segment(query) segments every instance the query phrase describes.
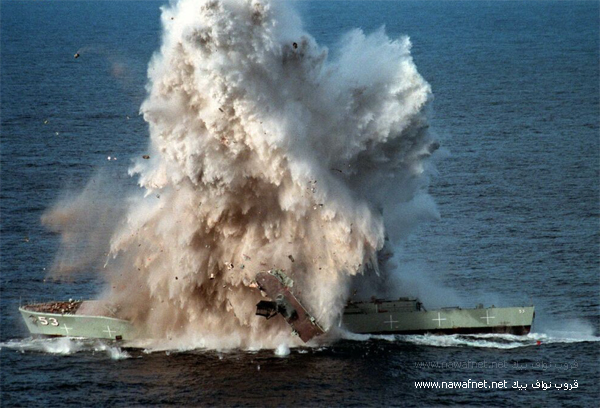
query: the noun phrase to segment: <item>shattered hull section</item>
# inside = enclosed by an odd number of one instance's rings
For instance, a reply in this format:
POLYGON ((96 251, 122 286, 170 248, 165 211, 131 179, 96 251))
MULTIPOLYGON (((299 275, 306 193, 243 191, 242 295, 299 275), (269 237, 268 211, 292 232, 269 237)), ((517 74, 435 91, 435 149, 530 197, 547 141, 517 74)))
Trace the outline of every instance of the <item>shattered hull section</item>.
MULTIPOLYGON (((256 281, 261 290, 265 292, 275 302, 277 309, 277 313, 281 314, 294 331, 305 343, 311 340, 311 339, 324 333, 324 330, 319 326, 314 317, 311 316, 290 290, 289 286, 285 286, 279 278, 270 273, 263 272, 256 275, 256 281)), ((289 280, 290 286, 293 285, 293 281, 289 280)))

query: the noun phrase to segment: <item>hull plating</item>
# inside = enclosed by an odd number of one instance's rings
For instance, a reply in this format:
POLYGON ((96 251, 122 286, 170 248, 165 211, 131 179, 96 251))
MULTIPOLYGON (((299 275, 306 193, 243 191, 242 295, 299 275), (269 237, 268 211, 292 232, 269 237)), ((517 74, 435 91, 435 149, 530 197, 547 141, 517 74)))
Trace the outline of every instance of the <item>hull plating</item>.
POLYGON ((530 332, 534 316, 534 307, 485 308, 469 309, 452 308, 429 311, 418 310, 412 311, 392 311, 388 308, 375 310, 367 308, 354 307, 351 313, 347 310, 343 317, 343 325, 351 332, 367 334, 465 334, 506 333, 520 335, 528 334, 530 332))

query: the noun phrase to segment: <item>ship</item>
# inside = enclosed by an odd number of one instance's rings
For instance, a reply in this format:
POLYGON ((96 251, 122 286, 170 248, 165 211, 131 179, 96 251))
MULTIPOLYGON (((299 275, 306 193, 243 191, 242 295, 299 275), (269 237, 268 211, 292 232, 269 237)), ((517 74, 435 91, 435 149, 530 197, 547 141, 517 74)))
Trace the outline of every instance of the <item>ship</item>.
MULTIPOLYGON (((427 311, 418 298, 402 297, 394 300, 373 299, 362 302, 348 302, 340 318, 340 326, 350 332, 362 334, 432 334, 436 335, 504 333, 524 336, 530 332, 535 315, 534 306, 506 307, 486 307, 479 305, 474 308, 449 307, 427 311)), ((18 309, 30 333, 35 336, 54 336, 91 338, 113 340, 134 340, 140 336, 130 321, 118 318, 118 308, 110 303, 99 301, 69 301, 63 302, 35 303, 22 306, 18 309)), ((294 281, 281 270, 276 269, 257 274, 253 287, 258 288, 265 299, 256 304, 256 315, 268 318, 283 318, 291 328, 293 333, 306 342, 326 332, 293 292, 294 281)))
POLYGON ((269 297, 273 300, 261 300, 256 306, 256 315, 262 316, 269 319, 280 314, 292 328, 292 333, 302 339, 305 343, 317 336, 322 335, 324 331, 317 321, 306 309, 296 297, 292 291, 293 285, 293 280, 280 270, 271 270, 271 271, 258 273, 255 280, 256 284, 265 297, 269 297))
MULTIPOLYGON (((498 333, 518 335, 525 335, 530 332, 535 314, 534 306, 508 307, 485 307, 481 304, 474 308, 468 309, 457 307, 449 307, 427 311, 417 297, 403 297, 393 300, 385 300, 373 298, 365 302, 355 302, 349 301, 343 311, 339 325, 349 332, 364 334, 416 335, 429 334, 439 335, 456 334, 483 334, 498 333)), ((262 301, 257 304, 256 314, 270 319, 279 312, 292 327, 294 333, 299 335, 305 342, 325 332, 301 304, 295 311, 292 306, 300 303, 293 293, 293 280, 279 269, 257 274, 257 284, 266 297, 270 297, 272 301, 262 301)))
POLYGON ((130 321, 117 318, 118 308, 106 302, 89 300, 83 301, 70 300, 66 301, 27 304, 19 307, 19 311, 30 333, 37 337, 63 337, 88 338, 114 340, 132 340, 136 338, 136 331, 130 321))
POLYGON ((363 334, 394 334, 409 335, 432 334, 478 334, 501 333, 517 335, 525 335, 530 333, 535 315, 534 306, 506 307, 484 307, 481 303, 474 308, 448 307, 427 311, 418 298, 402 297, 395 300, 384 300, 376 299, 366 302, 349 302, 344 311, 341 324, 347 331, 363 334))

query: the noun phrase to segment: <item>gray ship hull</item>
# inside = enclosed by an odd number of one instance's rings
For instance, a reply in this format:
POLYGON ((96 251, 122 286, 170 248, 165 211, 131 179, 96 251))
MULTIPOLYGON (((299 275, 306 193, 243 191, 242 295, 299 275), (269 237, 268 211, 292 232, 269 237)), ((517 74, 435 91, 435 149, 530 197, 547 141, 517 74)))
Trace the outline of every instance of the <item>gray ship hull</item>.
MULTIPOLYGON (((533 306, 499 308, 493 307, 486 308, 480 307, 472 309, 448 308, 426 311, 418 300, 413 298, 402 298, 395 301, 379 301, 351 303, 345 309, 341 323, 348 331, 361 334, 465 334, 506 333, 518 335, 524 335, 530 332, 535 313, 533 306)), ((93 301, 83 302, 59 302, 21 306, 19 310, 29 330, 32 335, 77 337, 119 340, 132 340, 140 337, 129 321, 117 318, 104 303, 93 301)))
POLYGON ((417 299, 405 299, 397 301, 385 301, 351 304, 345 310, 342 321, 343 326, 348 330, 355 333, 372 334, 466 334, 505 333, 519 335, 524 335, 530 332, 534 317, 534 307, 512 307, 500 308, 492 307, 486 308, 480 307, 472 309, 448 308, 429 311, 425 311, 417 299))
POLYGON ((103 309, 101 302, 88 301, 84 302, 57 302, 42 304, 33 304, 20 307, 19 310, 30 333, 35 336, 61 337, 75 337, 120 340, 131 340, 135 338, 135 331, 132 324, 128 321, 109 316, 110 311, 103 309))

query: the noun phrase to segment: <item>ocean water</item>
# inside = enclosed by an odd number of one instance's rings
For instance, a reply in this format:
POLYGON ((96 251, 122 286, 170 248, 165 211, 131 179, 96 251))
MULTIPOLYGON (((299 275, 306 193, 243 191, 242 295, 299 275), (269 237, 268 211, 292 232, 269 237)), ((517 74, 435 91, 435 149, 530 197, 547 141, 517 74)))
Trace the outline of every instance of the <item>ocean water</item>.
POLYGON ((137 111, 144 98, 148 61, 160 44, 159 1, 3 1, 1 5, 1 151, 0 398, 2 406, 127 406, 131 405, 222 406, 430 406, 468 404, 475 406, 597 406, 599 400, 600 260, 599 221, 599 6, 594 1, 428 1, 343 2, 305 1, 296 3, 308 31, 335 56, 339 36, 357 26, 369 33, 384 25, 390 37, 411 36, 415 64, 434 91, 431 125, 448 156, 437 164, 438 173, 430 185, 442 219, 422 225, 407 237, 396 261, 407 291, 420 296, 427 306, 473 306, 479 302, 501 306, 533 303, 536 307, 536 320, 530 336, 392 336, 384 337, 352 336, 320 348, 223 352, 199 350, 148 352, 124 349, 118 344, 66 339, 31 340, 17 313, 19 301, 93 297, 102 289, 102 277, 94 274, 72 281, 45 279, 61 238, 41 226, 40 215, 60 198, 78 191, 98 172, 124 186, 136 183, 126 175, 132 159, 146 152, 149 130, 137 111), (509 389, 416 389, 415 381, 468 381, 508 381, 509 389), (564 391, 553 386, 576 381, 578 388, 564 391), (554 384, 551 389, 530 389, 537 381, 554 384), (515 381, 529 389, 511 388, 515 381))

